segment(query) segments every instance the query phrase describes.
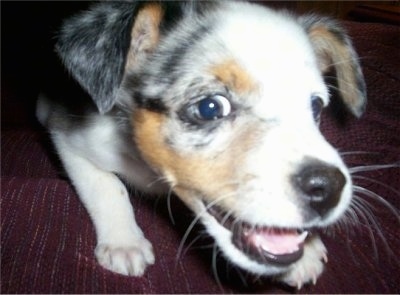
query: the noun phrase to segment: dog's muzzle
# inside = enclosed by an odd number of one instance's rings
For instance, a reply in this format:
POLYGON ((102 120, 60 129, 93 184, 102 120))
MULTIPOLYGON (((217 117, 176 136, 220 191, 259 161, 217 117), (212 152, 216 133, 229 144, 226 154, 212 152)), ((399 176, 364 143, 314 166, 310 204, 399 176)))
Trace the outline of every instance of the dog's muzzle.
MULTIPOLYGON (((303 254, 303 248, 312 226, 306 229, 302 228, 282 228, 267 226, 252 225, 242 220, 235 219, 222 209, 217 206, 209 206, 208 211, 218 222, 232 233, 232 243, 248 257, 262 264, 271 264, 285 266, 295 262, 301 258, 303 254)), ((317 161, 307 161, 308 164, 303 165, 291 178, 294 190, 298 196, 298 202, 301 203, 304 221, 307 221, 315 219, 322 220, 336 207, 340 200, 342 191, 346 181, 345 177, 339 169, 333 166, 317 161)))

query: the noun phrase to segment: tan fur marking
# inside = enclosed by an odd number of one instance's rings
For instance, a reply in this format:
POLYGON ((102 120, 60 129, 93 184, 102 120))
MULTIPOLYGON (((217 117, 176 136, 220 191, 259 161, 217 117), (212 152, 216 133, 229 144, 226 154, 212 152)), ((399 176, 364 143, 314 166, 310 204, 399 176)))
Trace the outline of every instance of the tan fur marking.
POLYGON ((191 153, 183 154, 178 151, 173 150, 165 141, 162 130, 164 123, 165 117, 161 114, 145 110, 139 110, 135 112, 133 119, 134 139, 143 156, 150 165, 168 178, 175 191, 184 202, 189 203, 199 194, 210 201, 214 200, 222 195, 232 194, 232 198, 226 198, 221 204, 227 206, 231 202, 235 202, 234 194, 237 190, 236 183, 240 183, 239 178, 245 181, 246 175, 241 175, 239 167, 243 162, 243 156, 250 148, 254 144, 255 134, 246 130, 239 132, 230 145, 229 149, 221 153, 202 153, 198 151, 191 153))
POLYGON ((216 65, 211 68, 211 72, 215 77, 226 85, 234 91, 240 94, 246 94, 250 92, 255 90, 256 86, 255 82, 246 70, 241 67, 235 60, 231 59, 220 64, 216 65))
POLYGON ((159 26, 161 22, 163 15, 163 11, 160 5, 154 3, 150 3, 145 5, 138 13, 135 20, 131 33, 131 46, 127 56, 126 69, 133 67, 135 65, 142 55, 147 53, 153 50, 159 41, 159 26))

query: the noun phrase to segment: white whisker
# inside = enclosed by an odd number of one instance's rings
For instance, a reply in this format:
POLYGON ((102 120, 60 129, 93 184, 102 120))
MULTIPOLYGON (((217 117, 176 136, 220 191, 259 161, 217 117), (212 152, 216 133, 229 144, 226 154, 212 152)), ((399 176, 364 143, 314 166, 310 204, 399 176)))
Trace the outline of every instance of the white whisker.
POLYGON ((204 211, 196 216, 188 227, 180 243, 177 254, 176 261, 178 261, 181 256, 183 252, 183 248, 186 241, 189 235, 196 224, 200 219, 203 213, 204 215, 205 211, 204 211))
POLYGON ((395 194, 399 195, 400 197, 400 191, 398 191, 392 187, 382 182, 368 177, 357 175, 352 175, 352 178, 355 180, 364 180, 373 183, 378 184, 386 189, 391 191, 395 194))
POLYGON ((182 257, 185 256, 189 249, 192 248, 193 245, 204 236, 206 235, 203 233, 198 233, 194 239, 190 242, 182 252, 182 257))
POLYGON ((198 213, 191 223, 188 227, 180 243, 177 254, 177 261, 181 257, 182 251, 185 243, 189 235, 192 231, 195 226, 198 222, 207 212, 210 208, 220 202, 224 199, 232 195, 234 193, 230 193, 220 197, 208 204, 207 205, 202 211, 203 212, 198 213))
MULTIPOLYGON (((339 77, 331 76, 326 76, 326 78, 331 78, 341 82, 342 83, 347 84, 345 85, 349 87, 350 88, 355 90, 359 90, 359 88, 352 83, 348 82, 343 79, 337 78, 339 77)), ((328 83, 328 87, 335 90, 335 91, 342 92, 342 89, 333 85, 332 83, 328 83)))
MULTIPOLYGON (((387 254, 393 257, 394 253, 390 247, 383 231, 382 226, 374 213, 379 210, 378 205, 382 206, 390 212, 395 218, 397 223, 400 224, 399 210, 388 201, 380 195, 358 184, 353 184, 354 195, 350 205, 343 218, 335 224, 347 233, 354 234, 354 229, 366 230, 372 245, 372 250, 376 259, 379 260, 378 240, 382 242, 387 254)), ((394 188, 378 180, 356 174, 358 173, 376 171, 381 169, 400 168, 400 162, 389 164, 356 166, 349 168, 353 181, 361 181, 376 184, 384 188, 394 194, 400 196, 400 192, 394 188)), ((358 151, 340 153, 343 156, 368 154, 373 155, 375 154, 373 153, 358 151)))
POLYGON ((169 184, 169 182, 166 177, 161 176, 157 178, 153 181, 147 184, 147 188, 148 186, 149 188, 155 184, 160 183, 160 182, 164 184, 169 184))
POLYGON ((214 277, 219 287, 222 291, 224 291, 218 274, 217 263, 218 247, 216 243, 215 243, 213 248, 212 261, 212 266, 214 277))
POLYGON ((212 267, 215 281, 217 282, 218 286, 221 290, 224 294, 225 292, 225 291, 223 287, 220 279, 218 273, 217 256, 218 258, 218 247, 216 243, 214 243, 213 251, 212 256, 212 267))
POLYGON ((373 200, 375 200, 382 204, 383 205, 388 209, 397 217, 399 223, 400 222, 399 211, 397 208, 396 208, 390 203, 382 197, 379 195, 365 188, 355 185, 353 185, 353 188, 355 192, 358 192, 367 197, 373 200))
POLYGON ((361 172, 373 171, 381 169, 395 168, 399 168, 400 167, 400 163, 396 163, 392 164, 380 165, 375 165, 357 166, 349 168, 349 170, 351 174, 361 172))
POLYGON ((174 219, 171 207, 171 198, 173 191, 172 187, 171 187, 168 192, 167 199, 167 207, 170 219, 173 225, 175 225, 175 219, 174 219))
POLYGON ((342 152, 338 153, 342 156, 346 156, 359 155, 379 155, 379 153, 377 152, 358 151, 345 151, 347 152, 342 152))
POLYGON ((354 60, 360 61, 367 58, 368 57, 362 57, 358 56, 357 58, 347 59, 342 59, 334 63, 330 63, 329 66, 330 67, 339 65, 343 64, 347 64, 352 62, 354 60))
POLYGON ((376 244, 376 241, 373 230, 372 228, 377 228, 379 233, 379 227, 375 221, 374 217, 370 209, 361 202, 363 200, 357 200, 356 197, 353 201, 353 207, 357 214, 361 219, 364 222, 359 223, 368 231, 368 234, 370 238, 373 249, 374 256, 377 258, 378 256, 378 252, 376 244), (372 227, 368 226, 370 222, 371 225, 372 223, 372 227))

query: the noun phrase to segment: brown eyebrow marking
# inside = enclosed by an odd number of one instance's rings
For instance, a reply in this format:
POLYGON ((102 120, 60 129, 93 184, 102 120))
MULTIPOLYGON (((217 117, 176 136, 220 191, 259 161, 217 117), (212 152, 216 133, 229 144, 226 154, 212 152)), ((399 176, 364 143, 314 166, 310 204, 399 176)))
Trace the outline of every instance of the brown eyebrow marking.
POLYGON ((257 88, 256 83, 247 71, 233 59, 229 59, 224 62, 213 66, 212 66, 210 71, 216 78, 227 86, 234 91, 240 94, 245 94, 249 93, 253 91, 257 88))

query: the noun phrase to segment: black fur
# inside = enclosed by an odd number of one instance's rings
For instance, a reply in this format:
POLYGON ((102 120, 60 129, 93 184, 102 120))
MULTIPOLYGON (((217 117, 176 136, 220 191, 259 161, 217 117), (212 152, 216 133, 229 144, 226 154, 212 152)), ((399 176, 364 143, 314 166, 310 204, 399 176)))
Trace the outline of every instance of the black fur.
POLYGON ((135 3, 119 2, 106 2, 95 5, 89 10, 67 20, 64 24, 60 33, 56 49, 70 73, 91 96, 96 104, 100 113, 106 113, 113 107, 124 72, 124 68, 127 54, 130 44, 130 34, 133 21, 133 17, 138 7, 135 3))
MULTIPOLYGON (((134 22, 135 16, 146 1, 136 1, 116 2, 111 1, 94 4, 90 9, 68 19, 64 23, 59 33, 56 50, 68 70, 93 99, 100 113, 104 114, 112 109, 117 99, 119 88, 123 78, 127 56, 131 40, 131 30, 134 22)), ((197 13, 205 13, 208 7, 213 6, 212 2, 198 3, 194 1, 158 1, 164 11, 164 16, 160 28, 161 35, 166 35, 191 9, 197 13)), ((191 44, 179 45, 181 49, 176 54, 182 54, 191 44)), ((169 61, 174 63, 173 58, 169 61)), ((171 66, 167 63, 166 67, 171 66)))

